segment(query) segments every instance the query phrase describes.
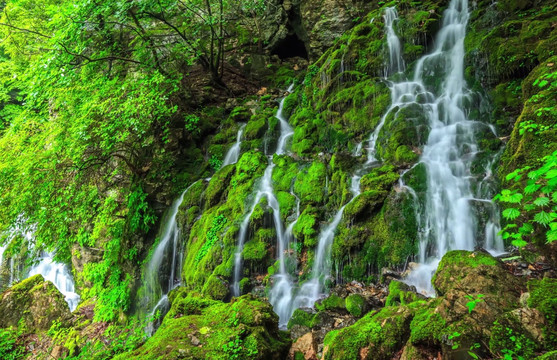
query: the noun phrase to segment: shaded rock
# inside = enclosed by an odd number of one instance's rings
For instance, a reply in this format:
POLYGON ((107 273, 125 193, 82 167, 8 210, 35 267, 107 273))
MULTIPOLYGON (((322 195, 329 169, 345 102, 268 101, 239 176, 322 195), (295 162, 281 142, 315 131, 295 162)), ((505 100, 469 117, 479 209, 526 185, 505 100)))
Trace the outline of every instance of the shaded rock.
POLYGON ((295 360, 298 353, 302 354, 305 360, 318 360, 317 353, 317 344, 312 333, 308 332, 302 336, 297 339, 295 343, 291 347, 288 359, 295 360))
POLYGON ((63 296, 51 281, 45 281, 42 275, 38 274, 28 279, 21 281, 5 291, 1 294, 0 303, 0 328, 23 326, 30 330, 48 330, 55 320, 68 320, 71 316, 68 305, 63 296))

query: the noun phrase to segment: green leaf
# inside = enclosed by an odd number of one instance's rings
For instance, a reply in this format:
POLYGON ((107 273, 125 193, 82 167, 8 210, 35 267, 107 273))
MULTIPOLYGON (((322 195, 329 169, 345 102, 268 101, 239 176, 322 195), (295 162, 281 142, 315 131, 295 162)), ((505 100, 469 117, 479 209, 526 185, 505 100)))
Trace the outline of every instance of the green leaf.
POLYGON ((517 247, 520 248, 526 246, 528 243, 522 239, 517 239, 512 241, 512 245, 517 247))
POLYGON ((524 193, 527 194, 531 194, 537 191, 541 186, 541 185, 533 183, 534 184, 527 185, 524 189, 524 193))
POLYGON ((552 218, 550 214, 544 211, 541 211, 534 216, 534 221, 541 224, 545 226, 545 225, 549 224, 552 220, 552 218))
POLYGON ((557 177, 557 169, 552 169, 548 171, 545 176, 546 179, 551 179, 557 177))
POLYGON ((545 206, 545 205, 549 204, 550 201, 549 198, 545 197, 538 197, 533 203, 537 206, 545 206))
POLYGON ((547 243, 550 243, 554 241, 557 241, 557 230, 550 230, 546 233, 547 243))
POLYGON ((511 220, 513 220, 520 216, 520 211, 514 208, 508 208, 504 210, 502 214, 504 218, 511 220))
POLYGON ((533 232, 533 227, 532 225, 528 223, 525 223, 519 228, 519 232, 525 235, 529 234, 533 232))

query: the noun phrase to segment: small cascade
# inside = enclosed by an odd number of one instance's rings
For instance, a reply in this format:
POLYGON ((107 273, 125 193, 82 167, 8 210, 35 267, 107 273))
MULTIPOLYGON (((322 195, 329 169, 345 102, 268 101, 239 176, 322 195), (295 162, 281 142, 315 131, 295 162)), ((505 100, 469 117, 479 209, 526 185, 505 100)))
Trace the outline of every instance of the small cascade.
POLYGON ((21 214, 7 234, 6 245, 0 248, 0 266, 5 267, 9 267, 9 275, 4 280, 6 284, 0 284, 3 287, 7 287, 18 281, 25 279, 38 274, 42 275, 46 281, 51 281, 64 297, 72 313, 79 303, 80 297, 76 292, 75 286, 71 272, 68 266, 54 261, 54 254, 43 252, 37 263, 26 270, 23 260, 12 257, 6 259, 8 263, 5 263, 3 255, 9 244, 15 237, 20 236, 24 238, 30 250, 34 247, 35 241, 34 234, 36 229, 34 225, 27 225, 27 219, 21 214))
POLYGON ((241 142, 244 130, 246 126, 246 124, 242 124, 238 132, 237 137, 236 143, 230 148, 225 157, 222 164, 221 168, 228 165, 236 163, 238 161, 241 149, 241 142))
MULTIPOLYGON (((385 10, 384 18, 387 43, 389 54, 389 62, 385 68, 385 78, 393 74, 402 73, 405 69, 405 65, 402 56, 402 48, 401 43, 393 28, 394 23, 398 21, 398 13, 394 7, 390 7, 385 10)), ((393 110, 397 109, 404 101, 408 101, 407 97, 409 93, 417 91, 408 82, 396 83, 387 80, 388 85, 391 92, 391 105, 387 110, 372 133, 369 140, 367 165, 377 161, 375 156, 376 152, 376 144, 380 132, 384 125, 386 119, 393 110)), ((415 93, 410 101, 415 101, 416 94, 415 93)))
POLYGON ((175 200, 164 216, 161 225, 158 236, 160 240, 144 270, 144 285, 143 302, 142 306, 153 317, 158 313, 159 317, 148 324, 145 330, 147 334, 152 335, 158 327, 164 316, 169 311, 168 293, 175 288, 180 285, 181 280, 182 258, 181 245, 181 233, 176 220, 179 208, 183 201, 184 197, 188 191, 195 183, 193 183, 175 200))
MULTIPOLYGON (((281 155, 285 153, 286 143, 289 138, 293 136, 294 131, 283 114, 283 109, 285 101, 285 98, 280 101, 279 108, 275 117, 279 120, 281 133, 278 142, 277 148, 275 153, 278 155, 281 155)), ((290 93, 294 86, 294 82, 288 87, 287 92, 290 93)))
POLYGON ((287 261, 291 260, 294 264, 296 260, 294 256, 287 257, 290 250, 289 245, 294 241, 293 229, 299 219, 300 213, 300 200, 296 195, 297 204, 295 218, 287 227, 284 236, 284 242, 279 244, 278 254, 279 266, 280 264, 278 273, 274 275, 274 281, 273 286, 269 295, 269 299, 275 312, 279 317, 279 328, 285 329, 288 321, 291 315, 291 308, 293 296, 294 281, 287 267, 287 261))
POLYGON ((39 263, 32 267, 29 271, 28 277, 40 274, 48 281, 51 281, 62 294, 68 304, 70 311, 74 311, 79 303, 80 297, 75 291, 75 287, 71 273, 65 264, 54 262, 52 254, 44 253, 40 259, 39 263))
MULTIPOLYGON (((269 158, 269 164, 264 173, 248 214, 241 223, 238 238, 237 249, 234 255, 234 261, 233 282, 231 286, 232 295, 236 297, 241 295, 240 282, 242 275, 243 265, 242 252, 247 238, 250 220, 253 213, 257 205, 264 196, 267 198, 268 206, 272 208, 274 222, 277 238, 277 244, 279 249, 287 249, 288 243, 280 215, 280 209, 278 201, 276 198, 272 184, 272 173, 275 165, 272 160, 272 155, 269 158)), ((286 97, 279 102, 279 108, 275 116, 280 122, 281 133, 275 154, 280 155, 285 153, 288 138, 292 136, 294 132, 283 114, 283 109, 286 97)), ((293 90, 293 84, 286 90, 289 92, 293 90)), ((279 251, 279 257, 283 255, 284 251, 279 251)))
MULTIPOLYGON (((427 294, 434 294, 430 283, 432 275, 442 256, 449 250, 458 249, 472 250, 477 242, 479 220, 474 212, 474 203, 492 204, 488 198, 472 192, 474 180, 470 170, 474 155, 478 150, 473 131, 479 126, 489 127, 481 122, 468 119, 464 104, 472 102, 472 93, 467 89, 464 77, 464 40, 468 16, 468 0, 452 0, 443 17, 443 24, 437 36, 433 52, 420 58, 416 63, 413 80, 407 80, 401 75, 397 77, 399 81, 390 83, 392 104, 371 136, 368 162, 375 160, 375 144, 386 117, 390 112, 410 106, 419 106, 429 121, 430 133, 419 162, 425 165, 427 174, 427 191, 425 195, 425 205, 419 208, 418 221, 420 225, 418 258, 421 265, 405 280, 427 294), (434 85, 440 80, 440 85, 434 85)), ((396 12, 386 9, 385 20, 390 57, 389 62, 389 73, 404 71, 404 62, 395 60, 401 46, 391 26, 396 19, 396 12)), ((497 211, 493 211, 492 219, 486 223, 484 245, 492 249, 503 247, 497 234, 498 228, 496 216, 497 211)), ((409 190, 401 180, 400 187, 409 190)))
MULTIPOLYGON (((361 179, 377 162, 374 156, 375 152, 375 146, 378 136, 387 116, 397 106, 393 104, 382 118, 370 138, 368 152, 368 160, 360 168, 356 170, 351 179, 350 190, 352 194, 352 199, 338 210, 330 223, 320 232, 317 249, 313 266, 311 279, 304 283, 288 308, 289 312, 286 321, 291 317, 295 309, 302 307, 313 307, 316 301, 325 296, 325 283, 330 276, 331 268, 330 254, 336 230, 342 218, 345 207, 361 193, 360 183, 361 179)), ((398 20, 398 16, 395 8, 387 8, 384 16, 387 36, 390 62, 385 71, 386 75, 404 71, 404 63, 402 59, 402 52, 400 42, 394 32, 393 27, 394 22, 398 20)), ((399 89, 394 83, 390 83, 391 93, 393 99, 399 99, 402 95, 403 89, 399 89)), ((360 142, 356 147, 352 155, 356 157, 361 156, 362 145, 360 142)))

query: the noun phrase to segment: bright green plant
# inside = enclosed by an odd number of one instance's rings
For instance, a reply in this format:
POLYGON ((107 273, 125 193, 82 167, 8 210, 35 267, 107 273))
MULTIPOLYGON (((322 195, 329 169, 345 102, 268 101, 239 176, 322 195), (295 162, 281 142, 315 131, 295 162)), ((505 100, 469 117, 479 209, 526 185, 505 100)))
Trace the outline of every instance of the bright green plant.
POLYGON ((494 199, 507 205, 501 214, 508 222, 501 232, 504 239, 510 239, 514 246, 523 247, 537 235, 544 236, 547 244, 557 240, 557 150, 550 155, 543 158, 541 167, 533 168, 529 166, 516 170, 506 176, 506 181, 512 181, 516 185, 514 189, 504 189, 494 199), (524 175, 528 177, 523 179, 524 175))
POLYGON ((219 239, 218 234, 220 232, 227 222, 226 216, 222 215, 217 215, 213 220, 211 227, 207 233, 205 242, 196 255, 195 262, 198 263, 208 252, 216 242, 219 239))
POLYGON ((469 315, 475 309, 476 305, 485 300, 482 298, 486 295, 480 294, 479 294, 475 296, 475 297, 471 295, 466 295, 466 298, 470 300, 470 301, 466 303, 467 309, 468 307, 469 315))
POLYGON ((0 329, 0 358, 7 360, 16 360, 23 359, 25 351, 24 348, 18 339, 15 331, 8 329, 0 329))

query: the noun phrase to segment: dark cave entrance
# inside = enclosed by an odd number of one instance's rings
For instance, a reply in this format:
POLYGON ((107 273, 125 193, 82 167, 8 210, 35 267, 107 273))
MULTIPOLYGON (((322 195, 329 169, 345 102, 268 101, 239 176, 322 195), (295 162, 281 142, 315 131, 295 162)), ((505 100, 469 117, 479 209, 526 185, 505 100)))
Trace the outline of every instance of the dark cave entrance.
POLYGON ((292 35, 287 35, 284 39, 280 40, 270 54, 276 55, 282 60, 290 58, 299 57, 306 59, 308 59, 308 53, 304 43, 296 34, 290 34, 292 35))

